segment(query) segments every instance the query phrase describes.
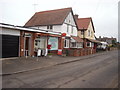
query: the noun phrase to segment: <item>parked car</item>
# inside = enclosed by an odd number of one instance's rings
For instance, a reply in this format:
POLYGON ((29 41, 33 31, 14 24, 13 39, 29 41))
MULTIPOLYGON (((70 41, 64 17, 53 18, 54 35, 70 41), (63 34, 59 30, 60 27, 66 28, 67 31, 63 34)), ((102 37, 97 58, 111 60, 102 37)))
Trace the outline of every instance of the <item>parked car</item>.
POLYGON ((108 46, 108 43, 106 42, 101 42, 97 47, 97 49, 102 50, 107 50, 108 46))

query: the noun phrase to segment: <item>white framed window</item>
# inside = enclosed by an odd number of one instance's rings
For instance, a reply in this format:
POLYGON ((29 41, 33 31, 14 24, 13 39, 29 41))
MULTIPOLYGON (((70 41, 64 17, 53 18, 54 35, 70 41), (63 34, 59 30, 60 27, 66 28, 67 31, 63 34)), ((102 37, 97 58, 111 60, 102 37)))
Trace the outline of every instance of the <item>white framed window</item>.
POLYGON ((91 47, 91 42, 87 42, 86 45, 87 47, 91 47))
POLYGON ((77 43, 75 42, 71 42, 71 48, 76 48, 77 47, 77 43))
POLYGON ((71 42, 71 48, 83 48, 83 43, 81 42, 71 42))
POLYGON ((47 29, 51 29, 49 30, 53 29, 53 25, 49 25, 48 24, 47 29))
POLYGON ((91 47, 94 47, 94 43, 91 43, 91 47))
POLYGON ((78 49, 79 48, 83 48, 83 44, 84 43, 80 42, 78 43, 77 44, 78 49))
POLYGON ((93 33, 91 30, 91 36, 92 38, 93 33))
POLYGON ((69 48, 69 39, 65 39, 64 42, 64 48, 69 48))

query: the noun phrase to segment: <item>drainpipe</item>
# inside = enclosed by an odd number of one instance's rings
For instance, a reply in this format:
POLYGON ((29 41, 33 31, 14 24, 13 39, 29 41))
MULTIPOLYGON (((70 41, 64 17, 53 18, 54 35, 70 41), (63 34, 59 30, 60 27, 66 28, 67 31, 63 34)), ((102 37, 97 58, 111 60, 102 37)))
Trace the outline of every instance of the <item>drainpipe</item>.
POLYGON ((86 48, 86 42, 85 35, 85 31, 84 26, 82 30, 83 30, 83 42, 84 40, 83 44, 83 48, 86 48))

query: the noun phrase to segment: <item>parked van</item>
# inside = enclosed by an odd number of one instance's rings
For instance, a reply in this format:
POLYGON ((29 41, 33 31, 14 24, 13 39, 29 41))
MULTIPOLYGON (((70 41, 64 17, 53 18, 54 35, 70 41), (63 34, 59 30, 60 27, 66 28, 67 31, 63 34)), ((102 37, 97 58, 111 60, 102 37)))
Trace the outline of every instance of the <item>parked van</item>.
POLYGON ((106 50, 108 46, 108 43, 106 42, 101 42, 97 47, 97 49, 104 50, 106 50))

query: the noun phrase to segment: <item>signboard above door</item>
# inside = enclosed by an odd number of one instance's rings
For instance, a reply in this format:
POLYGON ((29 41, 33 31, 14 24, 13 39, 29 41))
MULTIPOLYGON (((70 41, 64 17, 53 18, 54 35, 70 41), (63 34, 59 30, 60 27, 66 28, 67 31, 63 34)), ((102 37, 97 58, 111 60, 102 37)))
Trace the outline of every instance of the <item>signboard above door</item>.
POLYGON ((25 33, 25 37, 31 37, 31 33, 25 33))

